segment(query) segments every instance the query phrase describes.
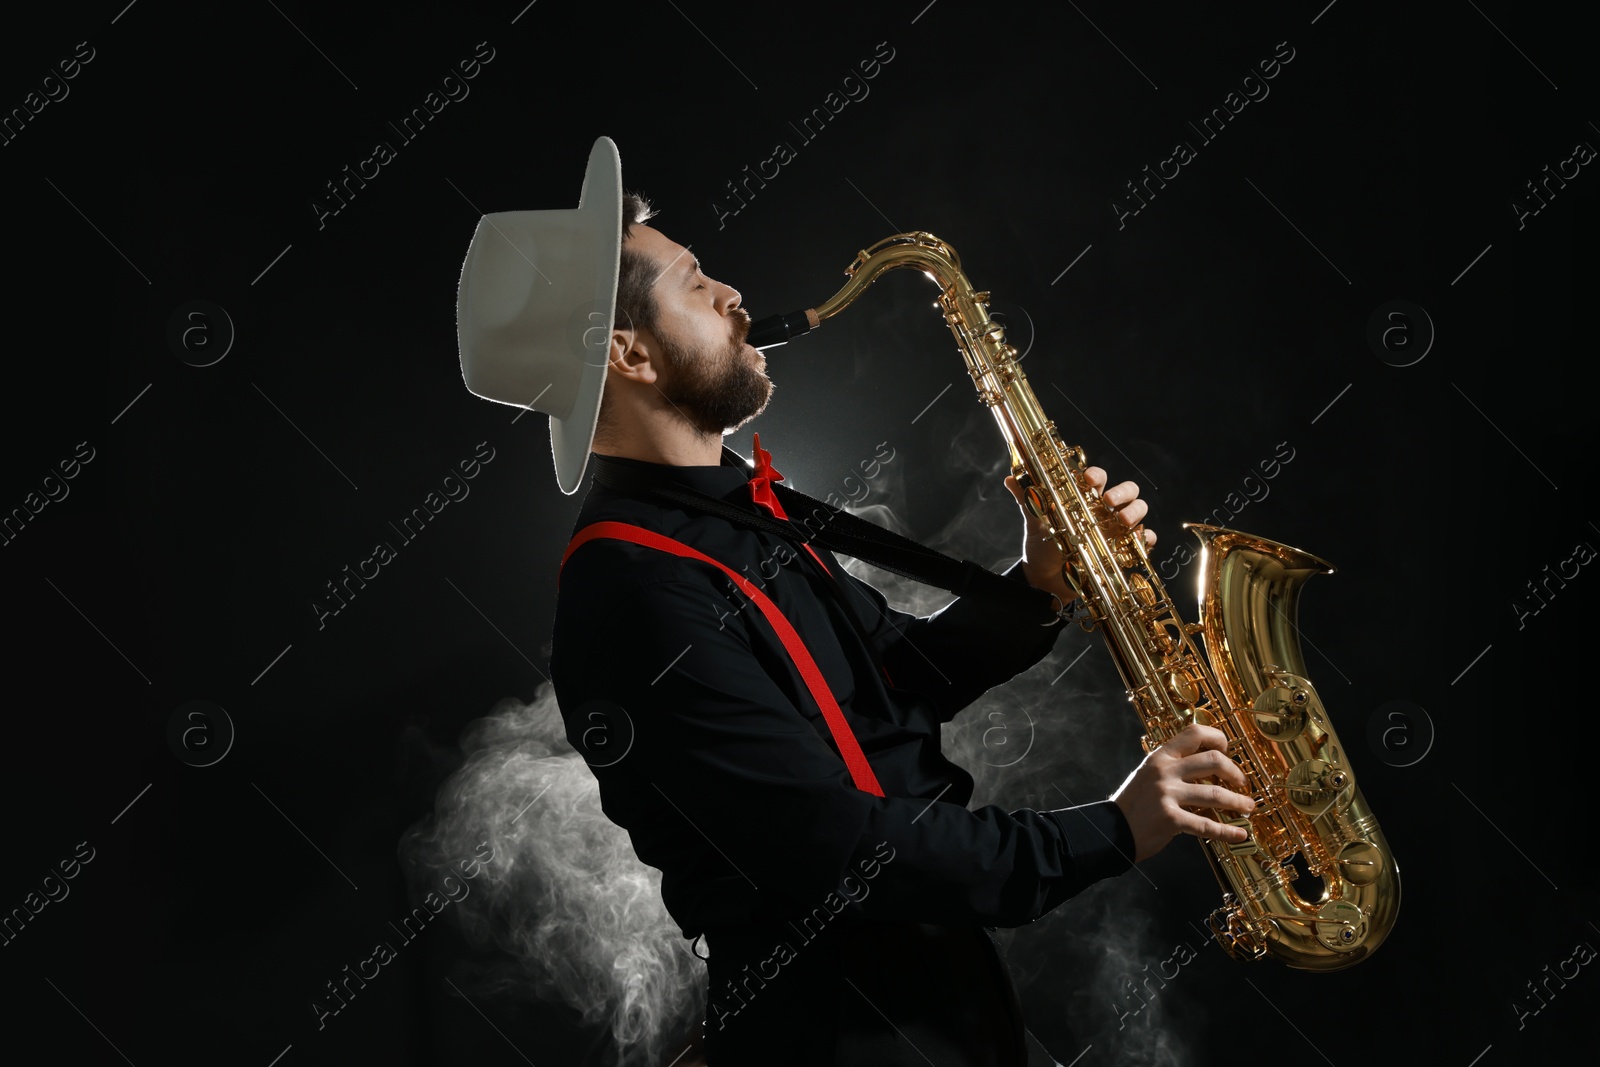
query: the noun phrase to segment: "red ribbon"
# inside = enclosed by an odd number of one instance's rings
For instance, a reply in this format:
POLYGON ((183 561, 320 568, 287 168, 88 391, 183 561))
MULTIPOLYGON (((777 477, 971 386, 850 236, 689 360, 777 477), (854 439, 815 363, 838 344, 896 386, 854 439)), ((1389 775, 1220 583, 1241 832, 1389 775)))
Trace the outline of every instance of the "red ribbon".
POLYGON ((771 464, 771 454, 760 446, 758 432, 752 436, 754 441, 755 474, 749 481, 752 497, 756 506, 764 509, 775 518, 787 520, 788 516, 771 488, 772 483, 783 480, 783 475, 775 470, 771 464))

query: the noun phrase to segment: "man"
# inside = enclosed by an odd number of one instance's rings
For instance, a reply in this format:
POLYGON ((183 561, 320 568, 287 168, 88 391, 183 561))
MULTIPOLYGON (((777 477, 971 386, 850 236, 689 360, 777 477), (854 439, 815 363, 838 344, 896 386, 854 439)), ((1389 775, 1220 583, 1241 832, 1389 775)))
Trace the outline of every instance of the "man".
MULTIPOLYGON (((1061 630, 1060 617, 1011 618, 964 597, 924 620, 899 612, 795 528, 787 537, 650 495, 608 489, 606 473, 675 486, 783 520, 769 486, 781 477, 757 441, 755 468, 722 447, 722 436, 760 414, 773 392, 764 355, 744 342, 750 322, 737 291, 707 276, 690 251, 648 224, 648 204, 622 195, 614 147, 600 139, 582 194, 602 283, 613 260, 617 279, 610 331, 585 331, 583 369, 549 407, 558 477, 571 492, 588 461, 598 469, 562 566, 550 667, 570 740, 594 767, 606 815, 628 830, 640 860, 662 871, 662 898, 686 938, 705 937, 710 985, 703 1035, 711 1067, 754 1065, 1023 1065, 1029 1058, 1016 997, 986 927, 1025 925, 1092 883, 1156 853, 1179 832, 1241 841, 1246 833, 1189 809, 1253 810, 1252 798, 1205 779, 1246 787, 1217 730, 1192 726, 1143 761, 1111 799, 1057 811, 967 809, 973 779, 939 753, 939 728, 984 692, 1044 658, 1061 630), (592 431, 592 457, 573 448, 592 431)), ((472 251, 462 278, 463 364, 475 393, 510 401, 561 375, 550 356, 534 375, 511 338, 573 328, 558 312, 527 312, 524 291, 490 311, 480 305, 492 275, 472 251)), ((1024 558, 1005 575, 1071 601, 1061 557, 1025 508, 1024 558)), ((1089 477, 1130 528, 1147 512, 1132 482, 1106 488, 1102 470, 1089 477)), ((583 256, 579 220, 562 220, 529 263, 552 263, 552 245, 583 256)), ((506 213, 505 224, 547 224, 546 213, 506 213)), ((473 249, 496 247, 482 224, 473 249)), ((521 269, 502 256, 499 272, 521 269)))

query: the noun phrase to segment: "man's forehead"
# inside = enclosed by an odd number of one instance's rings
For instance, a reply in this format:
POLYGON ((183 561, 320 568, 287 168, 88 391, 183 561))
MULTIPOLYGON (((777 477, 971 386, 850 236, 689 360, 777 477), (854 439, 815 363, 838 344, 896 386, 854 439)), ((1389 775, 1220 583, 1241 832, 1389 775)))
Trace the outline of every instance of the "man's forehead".
POLYGON ((699 267, 698 259, 687 247, 678 244, 654 228, 641 224, 634 224, 626 241, 632 249, 642 253, 657 264, 657 279, 667 275, 691 273, 699 267))

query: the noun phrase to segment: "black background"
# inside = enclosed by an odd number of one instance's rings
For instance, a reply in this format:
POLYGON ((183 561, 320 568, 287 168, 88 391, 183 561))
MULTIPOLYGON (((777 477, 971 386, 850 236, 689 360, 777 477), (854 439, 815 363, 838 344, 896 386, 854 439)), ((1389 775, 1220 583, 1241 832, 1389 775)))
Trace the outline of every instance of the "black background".
MULTIPOLYGON (((558 557, 580 502, 555 487, 545 419, 473 397, 462 385, 454 334, 455 282, 480 211, 575 206, 589 144, 602 133, 618 142, 625 183, 656 199, 657 222, 760 315, 811 305, 833 292, 855 250, 896 231, 925 228, 948 240, 1035 343, 1024 365, 1048 411, 1097 464, 1143 483, 1162 556, 1285 440, 1296 457, 1239 524, 1333 560, 1301 614, 1322 687, 1407 879, 1400 921, 1381 953, 1351 971, 1324 977, 1214 959, 1184 993, 1207 1021, 1179 1063, 1278 1051, 1312 1062, 1520 1063, 1572 1049, 1600 981, 1583 969, 1534 1016, 1526 984, 1599 937, 1588 830, 1588 567, 1519 619, 1527 584, 1600 537, 1591 489, 1592 166, 1517 225, 1524 184, 1599 138, 1590 40, 1572 15, 1501 3, 1052 5, 946 0, 837 7, 702 4, 204 5, 62 5, 6 27, 0 107, 10 110, 85 39, 95 58, 0 151, 7 200, 7 344, 0 507, 9 515, 84 440, 95 458, 0 549, 7 649, 6 914, 84 840, 96 858, 0 951, 11 1046, 36 1044, 64 1063, 245 1063, 431 1063, 597 1063, 596 1040, 561 1006, 461 1000, 447 985, 465 950, 442 928, 320 1032, 307 1002, 408 906, 394 842, 428 808, 440 751, 500 697, 532 698, 548 651, 558 557), (321 630, 310 601, 484 440, 496 455, 457 502, 321 630), (484 40, 495 52, 472 86, 320 229, 311 203, 484 40), (224 706, 239 734, 222 762, 191 768, 168 747, 168 719, 192 698, 224 706), (1437 735, 1421 763, 1393 768, 1363 742, 1370 715, 1393 699, 1425 708, 1437 735), (167 340, 173 312, 194 299, 225 307, 237 335, 220 363, 192 367, 167 340), (1437 336, 1419 363, 1368 345, 1368 317, 1398 298, 1425 308, 1437 336), (1295 57, 1211 144, 1189 129, 1285 40, 1295 57), (895 56, 810 144, 791 129, 883 42, 895 56), (1111 202, 1182 139, 1199 155, 1120 229, 1111 202), (721 226, 712 199, 783 140, 797 157, 721 226)), ((933 535, 967 508, 1010 539, 1016 507, 952 456, 970 438, 1001 454, 920 278, 895 275, 817 336, 768 354, 774 404, 754 425, 795 486, 822 494, 880 441, 892 440, 907 490, 895 511, 914 534, 933 535)), ((1180 845, 1144 866, 1176 891, 1163 921, 1179 931, 1215 903, 1196 850, 1180 845)), ((1120 1062, 1110 1039, 1080 1062, 1120 1062)), ((1092 714, 1127 715, 1112 693, 1092 714)), ((1106 753, 1125 773, 1137 748, 1106 753)))

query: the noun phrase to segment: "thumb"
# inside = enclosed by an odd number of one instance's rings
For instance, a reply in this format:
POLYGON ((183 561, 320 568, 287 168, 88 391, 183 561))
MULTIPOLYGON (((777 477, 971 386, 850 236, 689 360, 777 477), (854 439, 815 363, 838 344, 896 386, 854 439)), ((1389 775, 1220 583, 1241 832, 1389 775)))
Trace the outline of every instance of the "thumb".
POLYGON ((1023 495, 1024 491, 1020 486, 1015 476, 1008 474, 1004 480, 1004 485, 1011 494, 1018 504, 1026 513, 1026 508, 1023 495))

